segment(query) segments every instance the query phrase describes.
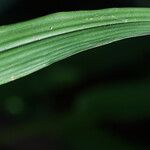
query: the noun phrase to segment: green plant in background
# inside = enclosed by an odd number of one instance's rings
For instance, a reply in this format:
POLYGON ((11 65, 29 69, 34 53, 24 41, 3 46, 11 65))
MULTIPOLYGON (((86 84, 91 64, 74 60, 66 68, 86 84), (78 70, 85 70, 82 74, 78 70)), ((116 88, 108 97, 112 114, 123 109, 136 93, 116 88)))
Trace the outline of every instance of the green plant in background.
POLYGON ((13 25, 4 26, 0 26, 0 85, 27 75, 47 66, 53 63, 68 57, 80 52, 96 47, 104 45, 120 40, 132 37, 141 36, 150 34, 150 8, 115 8, 113 9, 109 9, 94 11, 90 11, 68 12, 58 13, 30 21, 13 25))

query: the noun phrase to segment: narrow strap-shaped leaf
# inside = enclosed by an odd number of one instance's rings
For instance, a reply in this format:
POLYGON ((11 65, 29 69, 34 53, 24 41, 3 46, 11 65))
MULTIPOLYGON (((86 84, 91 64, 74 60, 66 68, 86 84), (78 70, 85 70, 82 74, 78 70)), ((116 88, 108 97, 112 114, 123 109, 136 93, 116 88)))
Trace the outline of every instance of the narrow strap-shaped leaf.
POLYGON ((132 37, 141 36, 150 34, 150 8, 113 8, 115 9, 110 9, 90 11, 65 12, 53 14, 43 17, 29 21, 12 25, 4 26, 0 26, 0 85, 27 75, 47 66, 53 63, 68 57, 80 52, 96 47, 114 42, 120 40, 132 37))

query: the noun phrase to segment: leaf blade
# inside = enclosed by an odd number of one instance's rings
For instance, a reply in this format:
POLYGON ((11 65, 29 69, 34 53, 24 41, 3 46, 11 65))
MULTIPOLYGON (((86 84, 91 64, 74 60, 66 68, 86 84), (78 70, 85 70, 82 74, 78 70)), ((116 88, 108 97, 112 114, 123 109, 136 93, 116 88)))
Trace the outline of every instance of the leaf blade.
POLYGON ((85 11, 62 13, 58 13, 48 16, 18 24, 0 27, 0 33, 1 37, 0 42, 0 85, 27 75, 45 67, 53 63, 83 51, 96 47, 108 44, 113 42, 132 37, 141 36, 150 34, 150 8, 123 8, 121 9, 109 9, 94 11, 85 11))

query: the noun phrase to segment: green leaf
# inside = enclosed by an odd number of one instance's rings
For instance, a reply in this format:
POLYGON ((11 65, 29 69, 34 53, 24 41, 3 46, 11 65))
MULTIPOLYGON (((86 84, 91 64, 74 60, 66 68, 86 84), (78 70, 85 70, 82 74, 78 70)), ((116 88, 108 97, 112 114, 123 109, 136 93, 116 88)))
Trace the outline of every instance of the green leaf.
POLYGON ((108 9, 92 11, 87 11, 67 12, 57 13, 22 23, 0 27, 0 84, 3 84, 9 82, 27 75, 45 67, 53 63, 73 55, 80 52, 96 47, 104 45, 120 40, 132 37, 141 36, 150 34, 150 8, 114 8, 112 9, 108 9))

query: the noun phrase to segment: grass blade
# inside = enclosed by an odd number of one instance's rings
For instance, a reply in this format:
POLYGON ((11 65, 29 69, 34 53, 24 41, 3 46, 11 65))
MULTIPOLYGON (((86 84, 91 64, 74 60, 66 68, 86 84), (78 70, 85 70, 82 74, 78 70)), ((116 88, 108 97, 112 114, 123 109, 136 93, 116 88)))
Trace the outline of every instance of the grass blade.
POLYGON ((29 21, 12 25, 5 26, 1 26, 0 29, 0 84, 3 84, 9 82, 27 75, 45 67, 53 63, 83 51, 96 47, 104 45, 127 38, 141 36, 146 35, 150 35, 150 8, 112 8, 114 9, 109 9, 90 11, 65 12, 53 14, 43 17, 29 21))

